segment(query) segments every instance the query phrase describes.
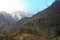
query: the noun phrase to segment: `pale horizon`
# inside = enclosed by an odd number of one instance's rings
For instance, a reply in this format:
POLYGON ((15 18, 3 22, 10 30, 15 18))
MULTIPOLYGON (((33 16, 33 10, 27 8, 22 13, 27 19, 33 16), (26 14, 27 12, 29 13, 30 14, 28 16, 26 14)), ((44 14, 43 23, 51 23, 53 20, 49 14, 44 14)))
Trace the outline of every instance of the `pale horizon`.
POLYGON ((28 16, 34 15, 36 11, 36 13, 39 11, 43 10, 52 4, 55 0, 44 0, 46 1, 42 0, 0 0, 0 12, 3 11, 4 11, 11 14, 16 11, 22 11, 27 12, 28 16))
POLYGON ((27 8, 27 4, 24 2, 20 1, 20 2, 17 0, 0 0, 0 11, 4 11, 10 13, 14 11, 20 11, 18 10, 22 11, 25 11, 27 8))

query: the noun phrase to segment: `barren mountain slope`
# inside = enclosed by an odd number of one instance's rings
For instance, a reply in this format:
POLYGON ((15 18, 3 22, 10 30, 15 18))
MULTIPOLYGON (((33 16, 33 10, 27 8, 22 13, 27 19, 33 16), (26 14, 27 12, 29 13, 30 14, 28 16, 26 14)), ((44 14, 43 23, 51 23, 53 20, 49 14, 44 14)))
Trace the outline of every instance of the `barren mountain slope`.
POLYGON ((49 36, 50 37, 54 37, 60 34, 60 1, 55 1, 51 6, 41 12, 39 12, 35 15, 31 17, 28 21, 23 23, 22 26, 20 25, 21 28, 23 28, 24 32, 26 28, 26 31, 32 30, 35 31, 37 31, 38 34, 43 36, 48 37, 49 36), (28 30, 28 29, 29 29, 30 30, 28 30))

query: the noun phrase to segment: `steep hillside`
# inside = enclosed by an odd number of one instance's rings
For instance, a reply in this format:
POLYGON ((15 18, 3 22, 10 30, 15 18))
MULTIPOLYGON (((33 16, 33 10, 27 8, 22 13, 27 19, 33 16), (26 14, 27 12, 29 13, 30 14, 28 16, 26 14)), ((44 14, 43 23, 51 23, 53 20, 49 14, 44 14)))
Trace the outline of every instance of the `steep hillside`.
POLYGON ((47 36, 52 37, 54 37, 60 35, 60 1, 55 1, 51 6, 41 12, 39 12, 35 15, 31 17, 28 21, 23 23, 22 26, 20 24, 21 29, 22 27, 24 31, 25 28, 27 32, 28 31, 30 30, 27 30, 28 29, 37 31, 38 34, 44 36, 45 37, 49 37, 47 36))
POLYGON ((29 20, 24 19, 26 20, 23 19, 18 21, 14 27, 16 27, 9 30, 5 33, 3 33, 7 35, 2 37, 2 35, 0 39, 3 40, 60 40, 60 1, 55 1, 51 6, 41 12, 39 12, 35 15, 30 18, 27 19, 29 20))
POLYGON ((30 19, 30 17, 25 17, 23 18, 16 23, 16 25, 22 25, 30 19))

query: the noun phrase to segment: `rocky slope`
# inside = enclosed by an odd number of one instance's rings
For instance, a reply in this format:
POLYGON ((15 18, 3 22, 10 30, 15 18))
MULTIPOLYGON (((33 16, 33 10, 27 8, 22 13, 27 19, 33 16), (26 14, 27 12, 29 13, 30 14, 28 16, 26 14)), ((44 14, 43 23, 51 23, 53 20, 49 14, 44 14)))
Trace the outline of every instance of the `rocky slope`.
MULTIPOLYGON (((21 20, 18 22, 15 24, 17 25, 13 26, 17 28, 13 28, 8 31, 6 35, 8 36, 2 37, 0 39, 3 40, 60 40, 60 1, 55 1, 51 6, 41 12, 39 12, 35 15, 30 18, 27 19, 29 20, 25 20, 21 26, 20 24, 22 23, 21 20)), ((24 20, 24 19, 23 18, 23 20, 24 20)))
MULTIPOLYGON (((21 25, 19 25, 20 27, 23 28, 24 32, 26 28, 26 31, 30 32, 29 30, 31 30, 31 31, 36 31, 38 33, 38 35, 42 35, 42 36, 47 37, 49 36, 49 37, 54 37, 60 35, 60 1, 56 1, 51 6, 41 12, 39 12, 37 14, 31 17, 28 21, 23 23, 22 26, 21 25), (28 30, 29 29, 29 30, 28 30)), ((17 25, 18 25, 18 24, 17 25)))

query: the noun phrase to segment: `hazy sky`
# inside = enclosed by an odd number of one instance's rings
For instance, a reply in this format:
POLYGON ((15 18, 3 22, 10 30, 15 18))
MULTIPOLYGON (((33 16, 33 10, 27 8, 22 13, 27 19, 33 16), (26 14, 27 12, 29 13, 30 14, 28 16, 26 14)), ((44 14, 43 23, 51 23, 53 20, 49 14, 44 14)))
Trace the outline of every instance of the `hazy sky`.
POLYGON ((50 5, 51 5, 54 0, 0 0, 0 11, 12 12, 15 11, 24 11, 32 13, 39 11, 37 10, 42 10, 49 6, 50 5))

